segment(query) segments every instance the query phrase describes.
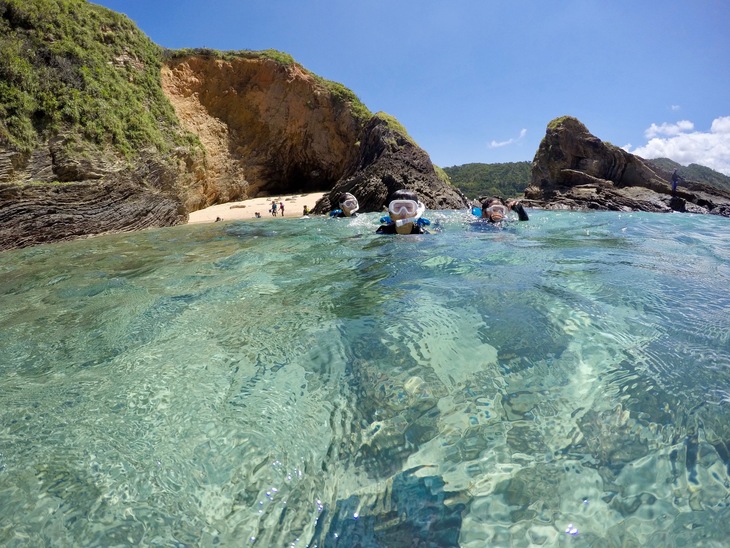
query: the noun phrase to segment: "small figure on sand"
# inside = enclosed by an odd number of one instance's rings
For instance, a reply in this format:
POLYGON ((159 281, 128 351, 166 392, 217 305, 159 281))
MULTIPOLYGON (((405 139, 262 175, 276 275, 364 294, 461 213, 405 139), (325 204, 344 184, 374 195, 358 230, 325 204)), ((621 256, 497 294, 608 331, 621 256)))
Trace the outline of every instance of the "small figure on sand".
POLYGON ((303 216, 308 216, 309 214, 309 209, 307 205, 305 204, 303 207, 303 216))
POLYGON ((284 215, 284 205, 283 201, 281 202, 280 202, 279 206, 282 218, 284 215))
POLYGON ((274 200, 273 202, 272 200, 271 209, 272 216, 276 217, 277 213, 277 204, 274 200))

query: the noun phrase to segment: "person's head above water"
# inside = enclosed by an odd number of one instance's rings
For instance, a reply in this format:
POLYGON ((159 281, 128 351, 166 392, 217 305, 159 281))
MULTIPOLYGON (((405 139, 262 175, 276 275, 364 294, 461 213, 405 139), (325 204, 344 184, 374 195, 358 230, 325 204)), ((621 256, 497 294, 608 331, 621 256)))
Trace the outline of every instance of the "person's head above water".
POLYGON ((497 197, 491 197, 486 199, 482 202, 481 213, 482 218, 490 222, 499 222, 505 220, 507 217, 510 209, 507 204, 505 204, 503 200, 497 197))
POLYGON ((354 195, 348 192, 340 194, 338 200, 339 206, 345 216, 350 216, 359 210, 359 205, 358 201, 354 195))
POLYGON ((404 189, 394 191, 389 198, 388 209, 390 220, 395 223, 397 233, 402 234, 410 234, 414 223, 420 218, 425 210, 424 204, 418 200, 418 195, 413 191, 404 189))

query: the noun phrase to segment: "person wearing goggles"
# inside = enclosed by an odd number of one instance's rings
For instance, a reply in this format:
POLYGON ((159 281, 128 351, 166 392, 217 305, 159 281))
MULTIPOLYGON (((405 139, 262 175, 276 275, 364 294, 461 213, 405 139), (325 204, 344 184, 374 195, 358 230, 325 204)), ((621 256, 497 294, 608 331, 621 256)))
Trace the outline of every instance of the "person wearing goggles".
POLYGON ((350 193, 341 193, 338 200, 339 205, 339 209, 336 209, 330 212, 330 217, 355 217, 359 208, 359 204, 358 201, 354 195, 350 193))
POLYGON ((376 230, 376 234, 423 234, 430 233, 424 227, 430 224, 428 220, 421 218, 425 210, 425 205, 419 201, 416 192, 403 189, 392 193, 389 200, 388 211, 388 216, 380 220, 385 223, 376 230))
POLYGON ((520 221, 528 221, 529 217, 521 203, 515 200, 511 200, 505 201, 500 198, 493 197, 483 200, 480 215, 482 220, 491 223, 498 223, 509 220, 509 212, 512 211, 516 212, 520 221))

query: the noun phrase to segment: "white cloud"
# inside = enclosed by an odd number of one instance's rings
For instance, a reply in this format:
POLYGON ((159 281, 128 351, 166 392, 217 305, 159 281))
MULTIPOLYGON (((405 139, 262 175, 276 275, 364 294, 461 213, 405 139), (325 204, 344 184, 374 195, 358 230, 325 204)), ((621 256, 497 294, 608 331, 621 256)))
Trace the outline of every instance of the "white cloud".
POLYGON ((520 132, 518 137, 509 139, 505 141, 499 141, 492 140, 487 147, 492 148, 498 148, 510 145, 515 143, 521 140, 525 137, 527 133, 527 129, 523 128, 520 132))
POLYGON ((671 105, 670 110, 675 111, 679 111, 681 108, 681 106, 679 105, 671 105))
POLYGON ((653 123, 645 132, 646 139, 650 139, 660 135, 674 136, 694 129, 694 124, 687 120, 682 120, 674 124, 670 124, 664 123, 658 126, 653 123))
POLYGON ((684 165, 695 163, 708 167, 724 174, 730 175, 730 116, 716 118, 713 122, 709 132, 694 131, 694 124, 686 120, 679 121, 675 124, 662 123, 661 125, 653 124, 644 132, 649 142, 644 145, 632 150, 630 144, 623 148, 631 153, 647 159, 666 157, 684 165))

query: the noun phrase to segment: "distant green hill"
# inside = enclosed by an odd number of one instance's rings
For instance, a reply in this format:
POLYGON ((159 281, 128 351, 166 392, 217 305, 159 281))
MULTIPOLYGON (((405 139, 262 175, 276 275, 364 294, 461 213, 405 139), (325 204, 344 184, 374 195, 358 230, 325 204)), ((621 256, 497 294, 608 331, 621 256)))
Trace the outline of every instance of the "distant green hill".
MULTIPOLYGON (((453 186, 458 187, 468 198, 475 199, 479 197, 491 195, 500 196, 505 198, 521 196, 528 185, 531 177, 531 161, 487 164, 483 163, 474 163, 442 168, 449 177, 453 186)), ((659 175, 669 180, 673 171, 677 168, 679 174, 687 180, 707 184, 726 191, 730 191, 730 177, 704 166, 693 164, 684 166, 667 158, 659 158, 645 161, 655 168, 659 175)))
POLYGON ((454 186, 459 188, 468 198, 474 199, 488 195, 506 198, 522 196, 529 183, 531 175, 531 162, 524 161, 522 162, 498 163, 491 164, 481 163, 473 163, 443 168, 454 186))
POLYGON ((693 181, 707 184, 726 191, 730 191, 730 177, 704 166, 697 164, 691 164, 686 167, 668 158, 656 158, 658 159, 646 160, 650 165, 657 167, 664 172, 663 175, 670 176, 673 171, 677 169, 679 175, 689 181, 693 181))

